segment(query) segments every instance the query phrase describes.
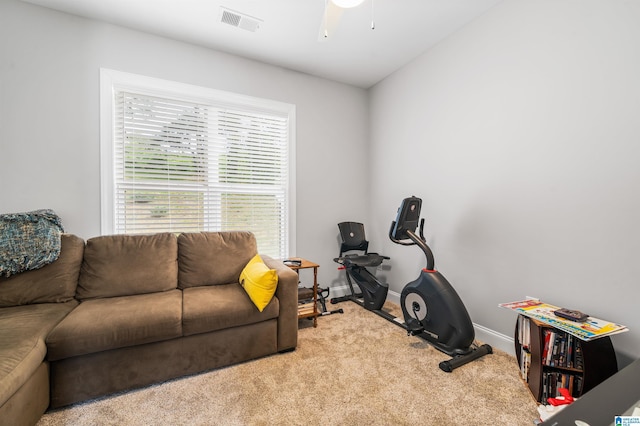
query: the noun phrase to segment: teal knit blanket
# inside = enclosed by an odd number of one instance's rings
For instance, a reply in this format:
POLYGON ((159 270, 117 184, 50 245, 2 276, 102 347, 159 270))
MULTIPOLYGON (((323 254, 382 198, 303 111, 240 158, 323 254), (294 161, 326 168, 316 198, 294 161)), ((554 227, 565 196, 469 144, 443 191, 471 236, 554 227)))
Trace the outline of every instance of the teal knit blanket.
POLYGON ((61 244, 61 235, 64 231, 61 220, 53 210, 37 210, 23 213, 0 214, 0 276, 10 276, 21 272, 40 268, 54 261, 59 257, 61 244))

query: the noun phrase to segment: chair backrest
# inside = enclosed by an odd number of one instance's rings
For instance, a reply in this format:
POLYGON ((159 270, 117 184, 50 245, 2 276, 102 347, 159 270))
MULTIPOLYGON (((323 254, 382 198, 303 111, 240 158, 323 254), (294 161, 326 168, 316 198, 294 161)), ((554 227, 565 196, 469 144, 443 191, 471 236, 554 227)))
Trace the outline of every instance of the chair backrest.
POLYGON ((368 241, 366 240, 364 226, 362 223, 354 222, 342 222, 338 224, 342 240, 340 251, 340 256, 341 258, 344 252, 355 250, 363 251, 367 255, 368 245, 368 241))

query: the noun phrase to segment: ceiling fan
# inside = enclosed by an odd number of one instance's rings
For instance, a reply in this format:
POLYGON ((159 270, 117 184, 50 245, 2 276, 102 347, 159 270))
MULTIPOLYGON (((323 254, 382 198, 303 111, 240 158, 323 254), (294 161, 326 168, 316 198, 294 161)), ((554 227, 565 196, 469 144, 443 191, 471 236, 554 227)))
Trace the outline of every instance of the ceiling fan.
MULTIPOLYGON (((366 0, 325 0, 325 8, 321 23, 318 39, 320 41, 325 41, 333 34, 338 24, 345 9, 353 8, 362 4, 366 0)), ((371 0, 372 4, 372 17, 371 28, 374 29, 373 12, 373 0, 371 0)))

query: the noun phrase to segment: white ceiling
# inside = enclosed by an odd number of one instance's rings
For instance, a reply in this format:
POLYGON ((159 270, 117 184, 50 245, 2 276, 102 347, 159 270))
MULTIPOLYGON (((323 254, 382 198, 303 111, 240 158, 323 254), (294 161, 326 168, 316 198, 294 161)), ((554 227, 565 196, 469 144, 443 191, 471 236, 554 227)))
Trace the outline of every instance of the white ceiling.
POLYGON ((361 6, 343 11, 339 24, 326 40, 318 41, 326 0, 22 0, 30 3, 207 47, 333 80, 367 88, 378 82, 486 11, 502 0, 365 0, 361 6), (221 22, 221 6, 261 20, 259 28, 254 33, 221 22), (371 29, 372 14, 375 22, 375 30, 371 29))

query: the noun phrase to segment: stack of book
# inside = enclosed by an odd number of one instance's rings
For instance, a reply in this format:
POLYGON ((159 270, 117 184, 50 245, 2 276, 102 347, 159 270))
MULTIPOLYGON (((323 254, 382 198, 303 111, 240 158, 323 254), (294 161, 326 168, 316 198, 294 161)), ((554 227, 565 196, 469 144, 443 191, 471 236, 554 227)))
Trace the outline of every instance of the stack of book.
POLYGON ((543 363, 548 366, 555 367, 583 369, 582 351, 580 344, 575 336, 549 328, 543 329, 544 337, 544 347, 542 357, 543 363))
POLYGON ((561 368, 564 370, 552 371, 545 371, 542 378, 543 382, 543 399, 549 396, 554 397, 558 394, 558 388, 567 388, 571 394, 577 397, 582 389, 582 372, 584 367, 583 362, 582 348, 578 339, 574 336, 551 328, 543 329, 544 348, 542 354, 542 364, 551 367, 561 368))
POLYGON ((576 374, 570 374, 559 372, 545 371, 542 376, 542 393, 541 400, 546 401, 549 397, 553 398, 560 395, 559 389, 564 388, 568 389, 572 396, 576 398, 581 395, 583 376, 576 374))
POLYGON ((568 333, 582 340, 587 341, 628 331, 626 326, 621 325, 589 316, 585 322, 577 322, 556 316, 553 312, 561 308, 545 303, 535 299, 526 300, 499 304, 500 307, 510 309, 520 314, 534 319, 568 333))

